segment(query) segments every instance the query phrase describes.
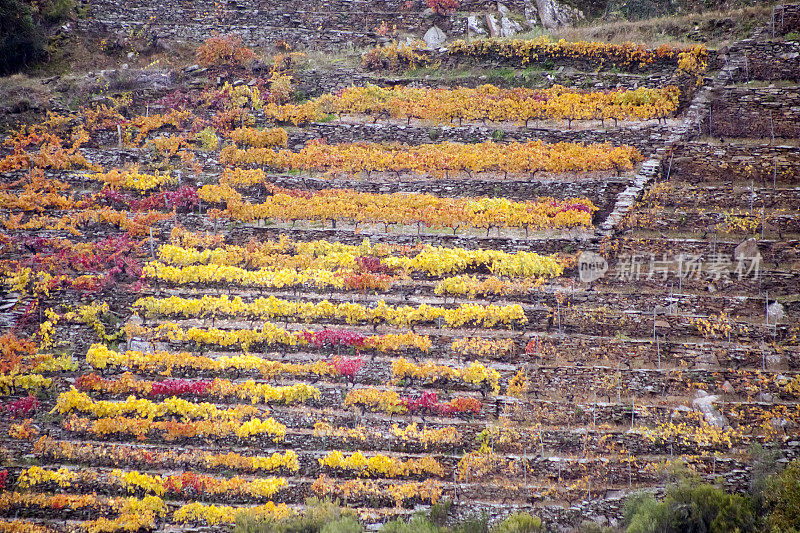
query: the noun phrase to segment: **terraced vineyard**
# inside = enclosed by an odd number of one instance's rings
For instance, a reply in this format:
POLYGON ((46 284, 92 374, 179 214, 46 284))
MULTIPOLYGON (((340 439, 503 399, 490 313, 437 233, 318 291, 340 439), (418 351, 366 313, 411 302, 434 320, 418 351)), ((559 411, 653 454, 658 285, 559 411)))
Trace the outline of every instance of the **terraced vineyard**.
MULTIPOLYGON (((760 64, 787 46, 763 31, 723 52, 658 50, 628 63, 627 88, 595 91, 560 85, 544 89, 353 87, 296 104, 289 100, 291 68, 240 84, 242 47, 231 60, 206 43, 207 68, 185 70, 205 87, 116 95, 9 133, 0 149, 3 294, 1 527, 9 531, 105 531, 170 530, 233 524, 239 512, 276 520, 301 511, 310 496, 338 498, 370 525, 448 501, 460 519, 484 511, 494 520, 525 510, 553 527, 576 527, 586 518, 617 524, 625 494, 641 489, 662 490, 669 465, 679 461, 702 478, 741 492, 749 484, 754 442, 796 459, 800 446, 800 350, 798 346, 798 171, 796 79, 776 88, 752 82, 760 64), (671 83, 648 89, 645 56, 666 66, 671 83)), ((589 61, 631 52, 589 46, 570 53, 589 61)))

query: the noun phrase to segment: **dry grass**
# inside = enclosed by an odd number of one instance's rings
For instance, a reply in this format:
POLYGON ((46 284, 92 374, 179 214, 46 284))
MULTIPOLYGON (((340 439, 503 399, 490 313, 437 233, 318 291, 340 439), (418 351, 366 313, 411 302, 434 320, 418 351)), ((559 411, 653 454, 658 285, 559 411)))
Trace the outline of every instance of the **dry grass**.
POLYGON ((48 107, 49 101, 53 94, 49 85, 43 84, 41 79, 29 77, 25 74, 15 74, 7 77, 0 77, 0 114, 9 113, 18 113, 30 110, 43 110, 48 107))
POLYGON ((764 2, 754 6, 730 10, 722 10, 661 17, 632 22, 622 21, 603 23, 594 22, 589 25, 567 28, 551 33, 553 38, 563 38, 570 41, 603 41, 616 43, 627 42, 644 42, 651 46, 663 44, 683 44, 703 42, 712 47, 723 46, 735 40, 748 37, 756 27, 763 25, 770 18, 773 2, 764 2))

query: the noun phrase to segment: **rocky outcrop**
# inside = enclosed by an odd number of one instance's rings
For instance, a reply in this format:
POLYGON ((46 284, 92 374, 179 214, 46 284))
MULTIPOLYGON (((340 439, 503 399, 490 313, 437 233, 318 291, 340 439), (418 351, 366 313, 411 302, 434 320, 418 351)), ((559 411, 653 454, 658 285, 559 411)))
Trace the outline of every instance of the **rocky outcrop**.
POLYGON ((501 25, 501 36, 506 37, 510 37, 515 35, 523 30, 523 27, 518 23, 508 17, 504 16, 501 20, 500 27, 501 25))
POLYGON ((485 36, 487 33, 484 22, 482 20, 478 15, 474 14, 470 14, 467 18, 467 27, 469 36, 473 37, 476 36, 485 36))
POLYGON ((437 48, 446 42, 447 36, 441 29, 436 26, 432 26, 424 35, 423 39, 429 49, 437 48))
POLYGON ((497 19, 496 15, 492 13, 487 13, 485 18, 488 29, 491 37, 501 37, 501 28, 500 24, 497 19))
POLYGON ((706 391, 698 390, 695 398, 692 403, 692 407, 696 410, 702 413, 706 421, 711 425, 722 428, 726 427, 729 425, 726 417, 719 412, 714 406, 713 404, 719 400, 719 395, 709 395, 706 391))
POLYGON ((569 26, 584 18, 583 13, 579 10, 553 0, 536 0, 537 10, 543 26, 547 29, 555 29, 564 26, 569 26))
POLYGON ((538 10, 535 3, 531 0, 525 0, 524 5, 524 17, 527 23, 532 27, 537 25, 539 19, 538 14, 538 10))

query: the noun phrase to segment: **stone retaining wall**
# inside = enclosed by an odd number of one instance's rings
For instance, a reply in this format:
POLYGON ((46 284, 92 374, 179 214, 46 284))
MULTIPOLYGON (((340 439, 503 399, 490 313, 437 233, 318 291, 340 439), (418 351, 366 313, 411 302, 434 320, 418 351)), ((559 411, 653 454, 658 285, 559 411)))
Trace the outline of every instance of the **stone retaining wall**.
POLYGON ((733 61, 739 61, 741 66, 736 73, 732 81, 739 82, 745 82, 749 80, 800 80, 800 41, 757 41, 753 39, 748 39, 737 43, 729 48, 720 51, 718 62, 723 66, 727 63, 733 61))
POLYGON ((394 141, 412 144, 423 144, 447 141, 472 143, 493 139, 508 142, 514 141, 523 142, 539 139, 548 143, 564 142, 601 143, 613 138, 616 145, 626 144, 635 147, 647 156, 666 141, 670 131, 668 126, 658 125, 654 120, 646 124, 638 124, 623 128, 573 130, 561 129, 523 128, 503 131, 501 137, 496 128, 481 126, 433 126, 429 128, 386 123, 364 124, 315 123, 304 129, 289 131, 289 147, 296 148, 312 139, 324 138, 330 143, 352 142, 353 138, 369 142, 389 142, 394 141))
POLYGON ((573 68, 559 67, 548 70, 519 71, 514 73, 513 77, 507 77, 507 67, 497 62, 482 62, 475 65, 474 70, 476 74, 468 77, 438 78, 432 80, 420 77, 381 76, 378 72, 363 74, 346 69, 327 70, 315 69, 296 73, 297 89, 310 97, 316 96, 355 85, 360 86, 371 84, 385 87, 397 85, 415 87, 431 86, 452 88, 461 87, 477 87, 486 83, 505 88, 521 87, 546 88, 556 84, 584 90, 605 90, 621 88, 634 90, 640 87, 653 88, 661 88, 668 85, 674 85, 681 88, 680 100, 683 102, 691 98, 691 92, 685 90, 688 82, 685 78, 675 76, 674 72, 669 70, 645 76, 627 73, 600 71, 583 72, 573 68))
POLYGON ((770 37, 783 36, 791 32, 796 32, 800 31, 800 4, 781 4, 774 7, 768 24, 764 27, 761 33, 763 37, 770 37))
MULTIPOLYGON (((300 46, 316 49, 340 48, 352 44, 362 45, 376 42, 380 37, 375 30, 384 22, 400 31, 417 34, 435 24, 451 36, 463 35, 466 30, 466 20, 425 14, 425 6, 418 1, 390 0, 314 0, 298 3, 285 0, 238 0, 226 2, 215 2, 210 0, 149 2, 142 0, 119 2, 108 0, 91 1, 89 19, 78 22, 79 29, 125 34, 142 31, 156 39, 202 42, 214 31, 222 33, 234 32, 242 36, 246 43, 255 46, 269 46, 282 39, 294 46, 300 46)), ((488 2, 471 2, 477 4, 495 5, 488 2)))
POLYGON ((617 194, 629 180, 625 178, 581 178, 573 181, 540 179, 479 180, 439 179, 428 180, 391 178, 387 180, 374 179, 354 180, 334 179, 330 180, 302 178, 296 176, 282 175, 271 178, 271 183, 288 188, 303 188, 315 190, 329 188, 347 188, 374 194, 411 193, 421 193, 444 197, 482 196, 507 198, 518 201, 523 201, 544 196, 562 199, 577 197, 588 197, 600 210, 599 220, 603 212, 611 207, 617 194))
POLYGON ((767 138, 773 137, 800 138, 800 86, 790 87, 744 87, 728 86, 714 90, 710 102, 710 112, 711 118, 710 133, 715 136, 736 137, 754 137, 767 138))
POLYGON ((774 172, 777 184, 800 184, 800 150, 797 146, 735 144, 711 145, 702 141, 692 141, 676 146, 672 163, 672 172, 693 183, 699 182, 755 180, 757 184, 765 182, 771 185, 774 172))

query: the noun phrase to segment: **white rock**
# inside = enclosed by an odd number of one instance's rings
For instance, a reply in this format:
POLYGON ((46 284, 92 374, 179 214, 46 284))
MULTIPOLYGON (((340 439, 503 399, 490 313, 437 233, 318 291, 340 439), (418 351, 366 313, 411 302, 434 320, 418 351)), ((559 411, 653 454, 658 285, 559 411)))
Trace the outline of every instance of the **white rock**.
POLYGON ((745 259, 752 259, 758 257, 760 254, 759 248, 755 238, 751 237, 736 246, 733 256, 734 260, 745 259))
POLYGON ((472 35, 485 35, 486 31, 480 17, 474 14, 470 14, 467 19, 468 32, 472 35))
POLYGON ((499 13, 504 16, 508 16, 510 14, 510 10, 503 4, 499 2, 498 1, 497 8, 499 13))
POLYGON ((766 392, 760 392, 757 397, 757 400, 761 402, 769 403, 773 403, 774 401, 774 395, 770 393, 766 392))
POLYGON ((423 39, 430 50, 439 46, 445 42, 447 38, 445 33, 442 30, 435 26, 432 26, 425 34, 423 39))
POLYGON ((729 425, 727 419, 712 405, 719 400, 719 396, 715 395, 710 395, 704 391, 699 390, 696 394, 696 398, 692 403, 692 407, 703 414, 706 421, 713 426, 725 428, 729 425))
POLYGON ((714 353, 710 352, 702 352, 696 357, 695 362, 695 367, 701 369, 710 369, 719 366, 719 361, 714 353))
POLYGON ((491 37, 501 37, 501 27, 494 14, 487 13, 485 19, 486 17, 486 23, 490 33, 491 37))
POLYGON ((772 324, 776 324, 780 320, 786 317, 785 307, 780 303, 776 301, 769 305, 766 312, 767 314, 768 322, 772 324))
POLYGON ((541 19, 543 26, 548 29, 555 29, 564 26, 572 25, 577 21, 583 18, 583 14, 581 11, 559 3, 555 0, 536 0, 539 15, 541 19))
POLYGON ((524 16, 528 24, 532 27, 538 25, 538 11, 536 6, 532 0, 525 0, 524 5, 524 16))
POLYGON ((517 22, 512 20, 507 17, 503 17, 501 20, 501 36, 506 37, 510 37, 522 31, 522 26, 517 22))

